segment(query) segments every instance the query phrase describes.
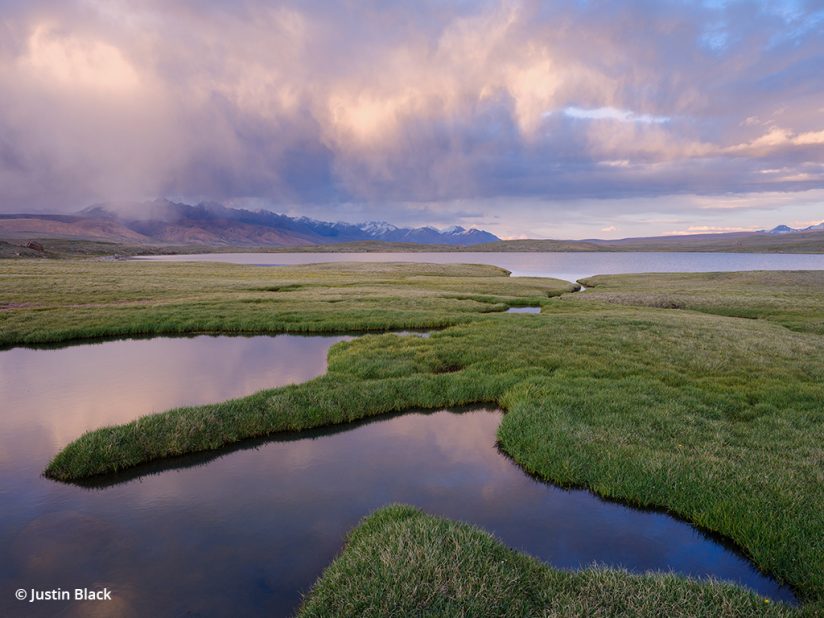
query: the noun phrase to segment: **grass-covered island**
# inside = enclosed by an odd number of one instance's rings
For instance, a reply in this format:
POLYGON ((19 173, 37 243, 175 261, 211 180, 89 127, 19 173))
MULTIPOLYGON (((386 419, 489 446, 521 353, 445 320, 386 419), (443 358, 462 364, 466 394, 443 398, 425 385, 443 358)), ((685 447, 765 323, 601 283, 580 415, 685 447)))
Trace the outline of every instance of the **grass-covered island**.
MULTIPOLYGON (((416 407, 435 408, 484 402, 507 410, 498 432, 499 446, 529 473, 561 485, 586 487, 600 495, 634 505, 661 508, 725 537, 744 551, 763 570, 794 587, 802 601, 801 614, 821 615, 824 605, 824 272, 745 273, 595 277, 584 282, 588 290, 573 294, 571 284, 548 279, 514 278, 493 267, 386 264, 265 268, 209 264, 110 262, 0 262, 0 345, 44 345, 93 337, 199 333, 375 331, 404 328, 439 328, 429 339, 375 333, 332 347, 327 374, 309 382, 212 405, 178 409, 85 434, 56 455, 45 474, 67 482, 280 431, 293 431, 416 407), (506 315, 502 310, 513 305, 541 305, 541 315, 506 315)), ((307 615, 625 615, 774 615, 792 612, 732 586, 695 582, 675 576, 635 575, 606 569, 565 574, 511 551, 477 529, 431 517, 404 507, 391 507, 367 519, 319 581, 301 609, 307 615)))

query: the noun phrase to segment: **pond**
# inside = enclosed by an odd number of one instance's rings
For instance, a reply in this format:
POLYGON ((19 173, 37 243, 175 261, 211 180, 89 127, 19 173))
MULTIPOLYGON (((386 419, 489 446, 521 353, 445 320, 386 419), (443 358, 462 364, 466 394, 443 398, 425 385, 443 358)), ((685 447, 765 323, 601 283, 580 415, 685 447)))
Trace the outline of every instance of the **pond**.
POLYGON ((224 253, 158 256, 139 258, 160 261, 217 261, 244 264, 269 265, 289 265, 328 262, 395 262, 456 263, 490 264, 507 269, 515 276, 543 276, 572 281, 592 275, 652 272, 696 272, 758 270, 824 270, 824 254, 770 254, 671 252, 596 252, 592 253, 536 252, 384 253, 224 253))
MULTIPOLYGON (((774 599, 793 601, 792 592, 760 573, 735 551, 666 514, 641 511, 601 500, 584 490, 566 491, 533 479, 497 450, 494 436, 502 415, 496 410, 413 412, 323 431, 287 434, 214 453, 180 459, 111 478, 91 487, 62 484, 44 479, 40 474, 54 453, 87 430, 182 405, 224 400, 266 387, 304 381, 325 372, 327 349, 344 337, 282 337, 196 337, 114 341, 48 350, 14 349, 0 352, 0 500, 1 589, 0 616, 24 614, 11 590, 108 586, 113 595, 106 612, 119 615, 284 615, 294 611, 307 590, 340 549, 346 533, 367 513, 393 502, 409 503, 432 513, 477 524, 509 545, 561 568, 579 568, 594 561, 638 571, 663 570, 735 581, 774 599)), ((90 607, 71 601, 27 605, 25 615, 86 615, 90 607)))

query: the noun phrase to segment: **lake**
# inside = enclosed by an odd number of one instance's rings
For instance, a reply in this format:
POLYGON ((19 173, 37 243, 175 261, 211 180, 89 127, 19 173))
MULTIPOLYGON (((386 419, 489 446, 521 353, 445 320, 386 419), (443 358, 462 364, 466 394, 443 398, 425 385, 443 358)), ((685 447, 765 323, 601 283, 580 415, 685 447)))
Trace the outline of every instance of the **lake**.
POLYGON ((486 252, 434 253, 223 253, 141 257, 140 259, 159 261, 212 261, 273 266, 333 262, 395 262, 462 263, 489 264, 508 269, 514 276, 538 276, 551 277, 572 281, 592 275, 652 272, 696 272, 758 270, 824 270, 824 254, 774 254, 666 252, 566 253, 508 252, 496 253, 486 252))
POLYGON ((339 551, 346 533, 366 514, 393 501, 412 504, 432 513, 477 524, 509 545, 561 568, 579 568, 595 561, 636 571, 663 570, 735 581, 774 599, 792 601, 793 593, 762 574, 736 551, 667 514, 641 511, 599 499, 585 490, 563 490, 530 477, 497 450, 494 436, 502 414, 495 410, 412 412, 328 430, 281 435, 213 453, 182 458, 102 479, 93 486, 63 485, 40 476, 51 456, 86 431, 177 406, 219 401, 269 387, 304 381, 325 372, 328 348, 345 337, 280 337, 202 337, 112 341, 53 349, 13 349, 0 352, 0 477, 1 615, 88 615, 90 605, 63 601, 22 606, 10 593, 17 588, 110 587, 114 600, 106 603, 106 615, 285 615, 293 612, 310 586, 339 551))

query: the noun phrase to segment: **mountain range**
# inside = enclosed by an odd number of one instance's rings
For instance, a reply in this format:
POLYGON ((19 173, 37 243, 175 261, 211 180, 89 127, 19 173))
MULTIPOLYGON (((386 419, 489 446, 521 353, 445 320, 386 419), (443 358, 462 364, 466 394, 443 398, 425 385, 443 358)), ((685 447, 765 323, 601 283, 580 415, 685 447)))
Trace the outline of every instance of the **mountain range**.
POLYGON ((786 225, 779 225, 765 232, 774 235, 786 234, 803 232, 824 231, 824 222, 802 228, 793 228, 786 225))
POLYGON ((548 252, 636 251, 753 252, 824 253, 824 222, 800 229, 782 225, 769 230, 617 239, 551 240, 503 240, 483 230, 454 227, 439 230, 433 227, 407 228, 380 221, 355 224, 341 222, 333 223, 261 210, 255 211, 231 208, 211 201, 193 205, 158 199, 153 201, 95 204, 73 214, 0 214, 0 256, 38 256, 80 254, 130 254, 224 251, 228 250, 297 251, 508 251, 548 252))
POLYGON ((263 210, 254 211, 230 208, 220 204, 207 202, 191 205, 160 199, 149 202, 131 202, 96 204, 70 215, 24 214, 0 215, 0 235, 7 238, 24 237, 81 239, 144 244, 174 244, 178 245, 295 247, 365 241, 463 246, 500 241, 498 237, 486 231, 455 226, 440 230, 433 227, 407 228, 380 221, 357 224, 324 222, 304 217, 294 217, 263 210))

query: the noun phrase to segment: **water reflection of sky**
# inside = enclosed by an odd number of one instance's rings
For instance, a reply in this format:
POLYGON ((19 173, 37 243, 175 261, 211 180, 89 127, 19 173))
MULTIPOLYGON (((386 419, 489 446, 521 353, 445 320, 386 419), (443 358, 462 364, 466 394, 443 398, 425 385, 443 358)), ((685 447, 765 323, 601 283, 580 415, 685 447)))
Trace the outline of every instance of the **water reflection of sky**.
MULTIPOLYGON (((0 393, 5 404, 0 419, 0 543, 8 549, 0 566, 1 588, 110 586, 117 601, 106 610, 122 616, 186 613, 209 615, 285 614, 296 606, 301 596, 339 550, 344 536, 366 513, 391 502, 411 503, 433 513, 478 524, 509 544, 561 567, 575 568, 596 561, 641 571, 653 569, 729 578, 783 599, 789 594, 755 571, 746 561, 682 523, 662 514, 641 512, 601 501, 584 491, 563 491, 530 478, 495 449, 495 433, 501 415, 495 411, 413 413, 296 439, 279 439, 231 452, 202 465, 178 467, 95 490, 55 483, 38 476, 53 453, 84 431, 174 406, 223 400, 269 386, 303 381, 324 371, 327 349, 341 337, 204 337, 110 342, 48 351, 16 350, 0 352, 0 393)), ((5 596, 0 602, 0 615, 13 615, 17 607, 5 596)), ((90 606, 66 605, 67 615, 83 615, 90 606)), ((51 615, 56 607, 29 606, 34 614, 51 615)))
POLYGON ((553 277, 570 281, 599 274, 613 274, 651 272, 695 272, 757 270, 824 270, 824 254, 701 253, 697 252, 576 252, 531 252, 389 253, 307 253, 238 253, 150 256, 139 259, 163 261, 216 261, 243 264, 270 265, 289 265, 328 262, 407 262, 448 264, 453 263, 469 263, 494 265, 510 270, 513 276, 534 276, 553 277))

